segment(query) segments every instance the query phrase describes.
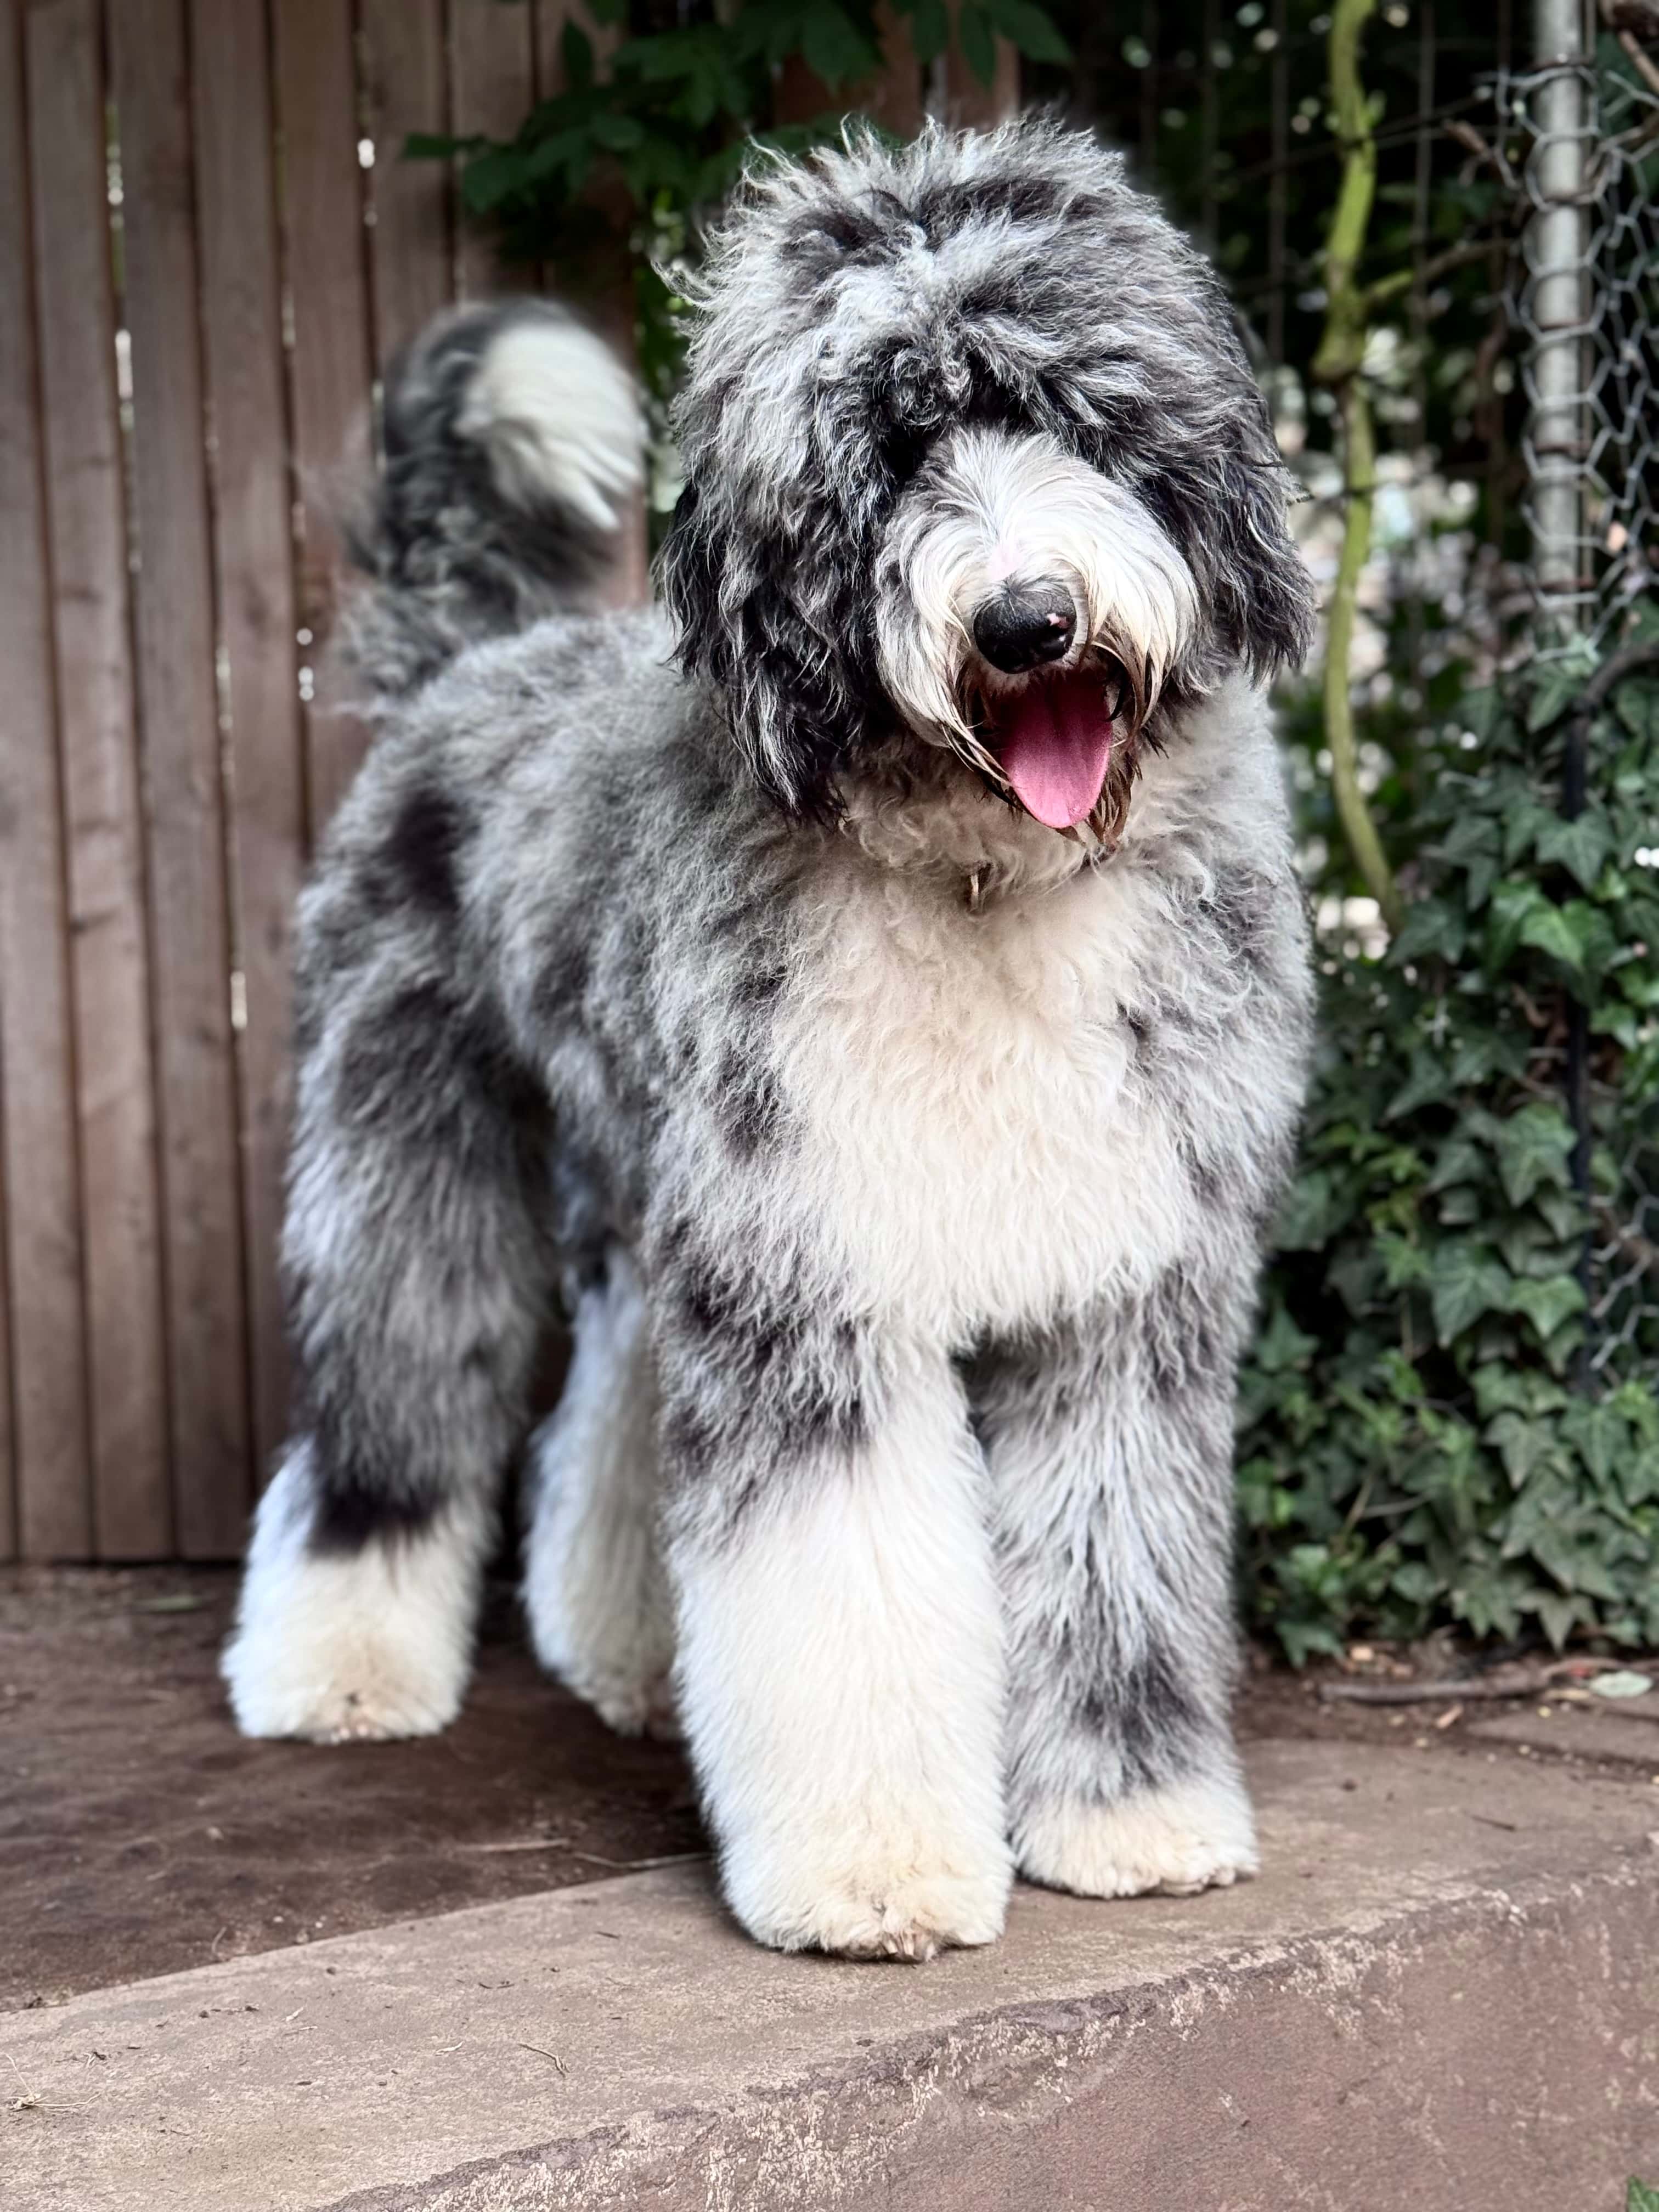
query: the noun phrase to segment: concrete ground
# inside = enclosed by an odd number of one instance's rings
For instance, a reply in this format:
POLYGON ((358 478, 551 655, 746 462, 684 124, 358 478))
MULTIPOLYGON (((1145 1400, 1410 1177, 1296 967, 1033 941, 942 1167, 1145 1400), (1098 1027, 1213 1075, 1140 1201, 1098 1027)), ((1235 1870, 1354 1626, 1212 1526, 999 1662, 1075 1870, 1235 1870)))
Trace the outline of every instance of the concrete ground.
POLYGON ((1468 1762, 1307 1743, 1260 1746, 1255 1764, 1267 1855, 1260 1881, 1200 1899, 1100 1904, 1022 1890, 1003 1943, 911 1969, 771 1956, 747 1943, 720 1915, 702 1863, 463 1911, 161 1978, 0 2019, 0 2058, 18 2094, 3 2136, 6 2203, 28 2211, 534 2212, 803 2207, 1155 2212, 1619 2212, 1630 2172, 1659 2175, 1659 1800, 1647 1781, 1566 1783, 1559 1770, 1505 1765, 1501 1794, 1468 1762))
POLYGON ((769 1956, 725 1919, 702 1857, 562 1889, 548 1883, 575 1881, 691 1819, 672 1751, 608 1784, 600 1739, 519 1666, 510 1638, 485 1650, 479 1735, 367 1755, 236 1745, 223 1728, 202 1608, 137 1611, 171 1594, 140 1578, 124 1585, 126 1621, 77 1649, 128 1662, 88 1672, 71 1713, 31 1692, 19 1612, 0 1610, 0 1959, 21 1961, 13 2012, 0 2014, 0 2203, 6 2212, 540 2212, 547 2207, 1037 2212, 1620 2212, 1629 2175, 1659 2182, 1659 1713, 1595 1700, 1317 1717, 1301 1686, 1258 1680, 1245 1704, 1266 1863, 1258 1881, 1202 1898, 1097 1904, 1022 1888, 1002 1943, 913 1968, 769 1956), (230 1957, 198 1940, 236 1876, 242 1838, 266 1890, 285 1838, 297 1923, 268 1913, 230 1957), (63 1999, 23 1972, 36 1950, 113 1983, 63 1999), (144 1777, 149 1832, 121 1838, 144 1777), (210 1962, 155 1975, 168 1956, 210 1962))

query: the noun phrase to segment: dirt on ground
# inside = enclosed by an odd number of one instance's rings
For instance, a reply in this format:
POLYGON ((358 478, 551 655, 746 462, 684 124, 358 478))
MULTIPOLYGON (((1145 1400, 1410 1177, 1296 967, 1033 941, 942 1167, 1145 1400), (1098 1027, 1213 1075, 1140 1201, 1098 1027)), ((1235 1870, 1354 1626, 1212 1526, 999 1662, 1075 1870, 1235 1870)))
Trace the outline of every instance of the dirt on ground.
MULTIPOLYGON (((236 1589, 229 1570, 0 1570, 0 2010, 58 2001, 77 1991, 416 1917, 590 1881, 705 1849, 685 1760, 673 1745, 621 1739, 536 1668, 509 1587, 491 1589, 474 1682, 461 1718, 442 1735, 414 1742, 331 1747, 242 1741, 234 1731, 216 1668, 236 1589)), ((1320 1674, 1297 1675, 1253 1651, 1237 1714, 1241 1735, 1413 1744, 1444 1756, 1463 1750, 1466 1714, 1455 1695, 1397 1711, 1319 1702, 1320 1674)), ((1449 1672, 1433 1653, 1418 1655, 1419 1671, 1449 1672)), ((1410 1670, 1378 1656, 1382 1673, 1410 1670)))
POLYGON ((476 1679, 462 1718, 441 1737, 341 1748, 245 1741, 234 1733, 216 1668, 236 1590, 230 1571, 0 1571, 0 2009, 378 1924, 592 1880, 649 1860, 705 1848, 684 1758, 674 1745, 621 1739, 536 1668, 507 1589, 491 1592, 476 1679))

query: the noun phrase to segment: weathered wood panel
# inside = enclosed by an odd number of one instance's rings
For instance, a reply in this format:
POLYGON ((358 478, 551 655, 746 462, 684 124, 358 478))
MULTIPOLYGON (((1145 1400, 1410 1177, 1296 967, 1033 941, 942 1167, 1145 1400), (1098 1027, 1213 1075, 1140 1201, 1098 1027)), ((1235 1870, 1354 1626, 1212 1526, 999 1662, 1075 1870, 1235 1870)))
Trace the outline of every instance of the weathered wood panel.
MULTIPOLYGON (((501 140, 514 137, 525 120, 535 99, 531 9, 526 6, 501 6, 497 0, 451 0, 452 111, 454 131, 459 135, 482 133, 501 140)), ((458 290, 463 298, 480 298, 501 293, 535 289, 535 270, 502 260, 489 228, 462 215, 458 221, 458 290)))
POLYGON ((967 64, 954 37, 944 55, 944 116, 952 126, 986 128, 1009 118, 1018 109, 1021 93, 1018 52, 1005 39, 996 40, 994 70, 990 84, 982 83, 967 64))
POLYGON ((173 1541, 162 1323, 163 1296, 146 916, 105 136, 106 100, 98 0, 35 0, 27 15, 27 53, 37 283, 61 768, 66 808, 88 1342, 88 1387, 95 1550, 106 1559, 167 1555, 173 1541))
POLYGON ((374 145, 371 246, 374 358, 381 370, 398 349, 453 297, 454 278, 450 179, 443 162, 404 160, 401 150, 410 132, 442 133, 448 126, 448 88, 443 12, 440 0, 361 0, 363 124, 374 145))
POLYGON ((57 748, 33 293, 21 14, 10 9, 0 40, 0 666, 5 670, 4 744, 0 749, 0 1048, 15 1454, 21 1548, 28 1559, 86 1555, 91 1538, 72 1012, 63 817, 57 748))
POLYGON ((222 1557, 240 1548, 249 1493, 246 1322, 230 994, 231 969, 204 402, 198 313, 199 290, 182 0, 123 0, 110 14, 112 86, 123 167, 126 319, 131 332, 134 410, 133 468, 138 695, 146 797, 155 1023, 159 1057, 172 1473, 179 1550, 187 1558, 222 1557))
POLYGON ((292 445, 301 538, 296 603, 312 694, 305 706, 307 818, 312 840, 319 836, 362 759, 367 732, 343 704, 345 688, 331 658, 343 558, 339 519, 362 489, 369 460, 371 349, 350 0, 272 0, 284 244, 294 331, 289 361, 292 445))
MULTIPOLYGON (((610 248, 580 269, 544 264, 540 275, 546 289, 582 307, 630 367, 635 363, 635 303, 627 240, 632 205, 619 184, 612 190, 599 189, 599 203, 611 224, 610 248)), ((537 0, 535 16, 536 96, 550 98, 564 88, 563 35, 566 22, 574 23, 591 42, 600 76, 623 34, 619 26, 598 24, 581 0, 537 0)), ((609 603, 622 607, 644 604, 650 597, 647 514, 643 492, 633 505, 605 595, 609 603)))
POLYGON ((246 1249, 252 1439, 258 1466, 266 1466, 281 1442, 288 1413, 289 1370, 277 1265, 290 1096, 292 919, 303 867, 306 836, 279 264, 269 76, 262 9, 217 0, 191 0, 191 63, 206 389, 212 431, 216 581, 223 673, 220 702, 229 728, 232 915, 239 987, 233 1009, 238 1048, 241 1199, 246 1249))

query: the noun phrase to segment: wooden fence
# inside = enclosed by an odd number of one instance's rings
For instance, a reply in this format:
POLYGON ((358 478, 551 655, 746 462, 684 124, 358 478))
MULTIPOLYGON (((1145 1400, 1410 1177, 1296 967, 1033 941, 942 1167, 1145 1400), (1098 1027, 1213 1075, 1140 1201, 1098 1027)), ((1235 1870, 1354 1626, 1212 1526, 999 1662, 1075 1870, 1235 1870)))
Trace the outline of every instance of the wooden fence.
MULTIPOLYGON (((512 131, 552 78, 567 5, 496 0, 0 0, 0 1559, 222 1559, 238 1552, 259 1474, 283 1432, 288 1381, 275 1261, 287 1115, 291 913, 308 850, 361 757, 362 730, 318 690, 336 599, 340 495, 367 466, 375 377, 397 345, 444 302, 524 282, 457 221, 443 167, 397 159, 408 131, 512 131)), ((918 118, 922 88, 896 41, 876 106, 899 129, 918 118)), ((797 112, 823 106, 821 87, 780 87, 797 112)), ((948 91, 982 106, 953 64, 948 91)))

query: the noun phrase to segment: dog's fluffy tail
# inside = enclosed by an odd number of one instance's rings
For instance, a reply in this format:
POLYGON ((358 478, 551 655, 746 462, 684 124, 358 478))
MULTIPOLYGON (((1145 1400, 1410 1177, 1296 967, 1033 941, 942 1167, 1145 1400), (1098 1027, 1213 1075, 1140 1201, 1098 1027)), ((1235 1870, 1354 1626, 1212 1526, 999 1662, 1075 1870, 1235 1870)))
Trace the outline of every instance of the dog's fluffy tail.
POLYGON ((437 319, 405 350, 386 376, 383 416, 384 462, 369 511, 352 533, 352 555, 374 580, 349 612, 346 643, 358 680, 382 700, 408 696, 471 641, 516 630, 555 609, 582 602, 612 565, 643 476, 644 422, 635 384, 604 343, 571 314, 549 301, 520 300, 461 308, 437 319))

